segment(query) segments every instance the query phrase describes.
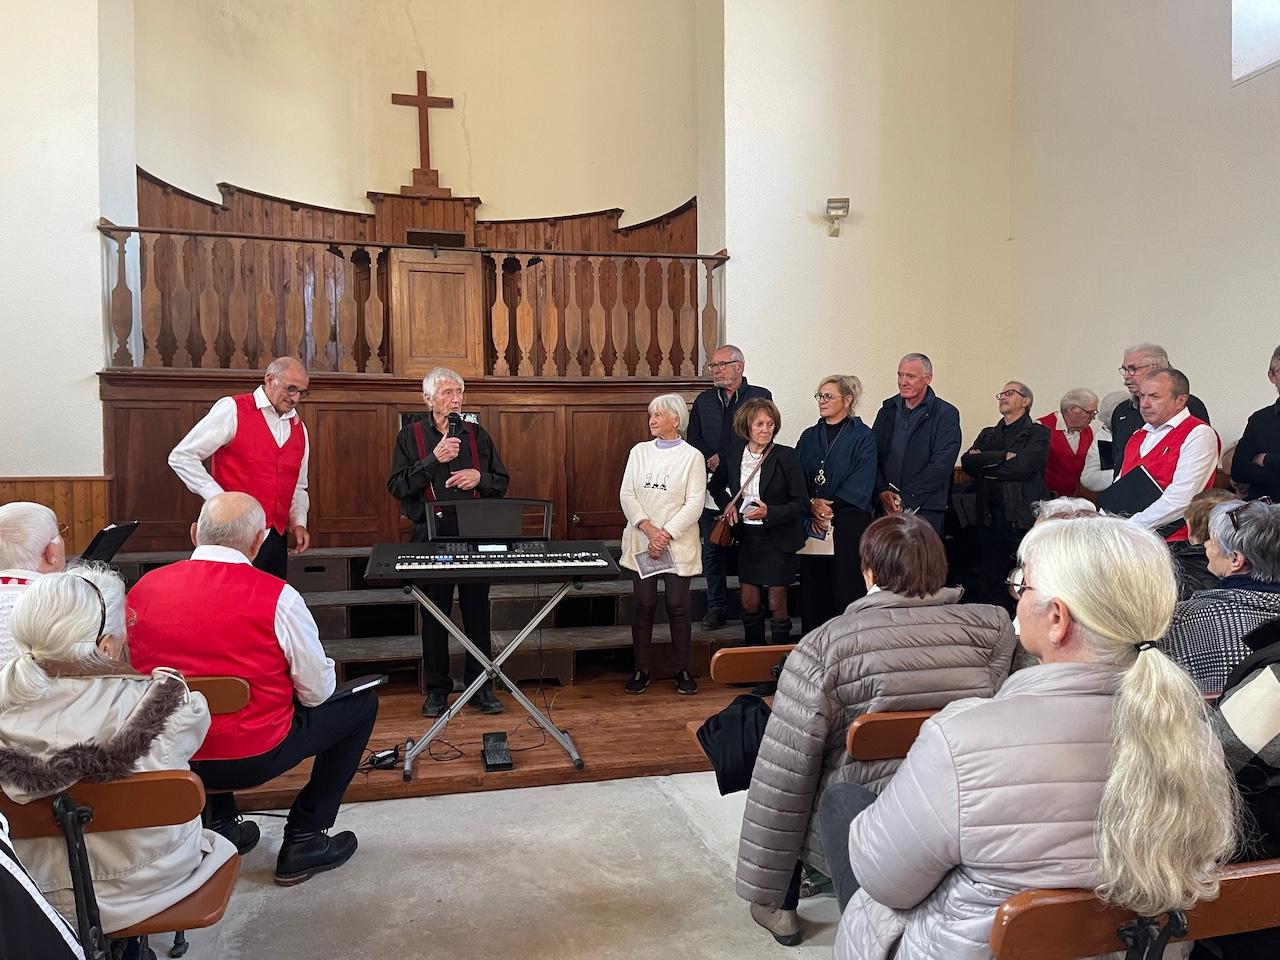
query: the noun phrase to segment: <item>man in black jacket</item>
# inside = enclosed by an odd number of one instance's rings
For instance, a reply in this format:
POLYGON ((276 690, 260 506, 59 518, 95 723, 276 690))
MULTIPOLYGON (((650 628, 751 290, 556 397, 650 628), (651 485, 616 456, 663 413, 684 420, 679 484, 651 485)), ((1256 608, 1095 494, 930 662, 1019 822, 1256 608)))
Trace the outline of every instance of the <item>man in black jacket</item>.
POLYGON ((1012 613, 1017 604, 1004 587, 1005 578, 1015 562, 1015 555, 1022 536, 1036 522, 1031 505, 1050 496, 1043 477, 1050 439, 1048 428, 1030 418, 1033 392, 1022 382, 1009 381, 997 396, 1001 419, 995 426, 982 429, 972 447, 960 458, 963 467, 976 481, 980 596, 981 601, 1003 606, 1012 613))
MULTIPOLYGON (((1141 343, 1127 349, 1123 356, 1120 372, 1125 386, 1131 394, 1131 400, 1118 404, 1113 410, 1110 424, 1113 458, 1113 474, 1118 479, 1123 462, 1125 449, 1131 436, 1143 427, 1144 422, 1137 402, 1141 384, 1150 371, 1171 367, 1167 353, 1163 347, 1155 344, 1141 343)), ((1211 421, 1203 403, 1197 396, 1189 395, 1186 408, 1194 416, 1206 423, 1211 421)))
MULTIPOLYGON (((710 475, 718 465, 722 454, 733 439, 733 417, 741 403, 752 398, 773 399, 769 389, 748 384, 744 376, 745 360, 742 351, 734 345, 724 345, 714 352, 707 366, 713 381, 713 386, 699 394, 693 403, 686 440, 703 454, 710 475)), ((707 611, 702 625, 707 629, 715 629, 724 624, 727 596, 724 551, 707 539, 718 511, 706 509, 700 521, 703 568, 707 583, 707 611)))
MULTIPOLYGON (((1248 485, 1248 499, 1267 496, 1280 503, 1280 399, 1251 414, 1236 449, 1231 468, 1231 478, 1238 483, 1248 485)), ((1280 346, 1272 354, 1267 378, 1280 393, 1280 346)))
MULTIPOLYGON (((412 543, 427 540, 426 511, 430 502, 505 495, 510 479, 489 435, 478 423, 450 423, 450 414, 460 415, 465 386, 461 376, 448 368, 436 367, 423 379, 423 397, 431 416, 403 426, 397 435, 387 488, 401 502, 404 515, 413 522, 412 543)), ((452 690, 447 631, 433 616, 422 616, 423 659, 428 694, 421 710, 426 717, 439 717, 447 707, 447 694, 452 690)), ((481 652, 491 656, 491 621, 488 583, 456 584, 465 633, 481 652)), ((452 611, 455 584, 427 584, 424 591, 447 617, 452 611)), ((504 708, 487 683, 470 703, 483 713, 500 713, 504 708)), ((468 653, 464 675, 467 685, 479 675, 479 662, 468 653)))
POLYGON ((884 401, 873 424, 879 458, 875 490, 884 513, 897 513, 913 509, 941 535, 955 464, 962 443, 958 410, 933 392, 930 385, 933 374, 931 360, 924 354, 912 353, 903 357, 898 366, 898 394, 884 401))

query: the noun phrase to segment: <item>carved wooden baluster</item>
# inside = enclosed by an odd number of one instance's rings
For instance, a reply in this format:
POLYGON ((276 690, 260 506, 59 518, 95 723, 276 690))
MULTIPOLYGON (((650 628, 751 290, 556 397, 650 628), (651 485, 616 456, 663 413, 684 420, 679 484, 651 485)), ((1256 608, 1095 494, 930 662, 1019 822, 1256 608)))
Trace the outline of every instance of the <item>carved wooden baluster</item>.
POLYGON ((495 352, 493 372, 495 376, 510 376, 511 372, 507 355, 510 342, 510 310, 505 298, 504 269, 505 257, 501 254, 487 255, 494 265, 495 297, 490 316, 490 330, 495 352))
POLYGON ((370 260, 370 293, 365 310, 365 337, 369 352, 365 373, 379 374, 384 372, 384 367, 379 353, 384 336, 385 314, 379 280, 378 258, 381 252, 380 248, 373 247, 368 248, 370 260))
POLYGON ((219 305, 213 275, 212 239, 207 237, 193 238, 198 270, 193 272, 193 278, 197 271, 200 287, 198 302, 198 326, 196 334, 202 347, 198 365, 203 368, 215 368, 219 366, 216 350, 219 322, 219 305))
POLYGON ((518 257, 520 294, 516 312, 516 327, 517 345, 519 352, 517 359, 518 367, 516 372, 518 376, 531 376, 534 371, 534 342, 535 326, 532 300, 534 283, 530 264, 534 257, 527 255, 518 257))
POLYGON ((701 325, 703 352, 704 359, 708 362, 719 344, 719 317, 714 301, 713 271, 717 261, 709 260, 702 261, 705 271, 705 302, 701 316, 701 325))
POLYGON ((286 296, 285 325, 286 338, 285 349, 288 354, 302 358, 306 363, 306 344, 303 339, 306 334, 306 322, 304 292, 305 278, 307 271, 304 261, 304 249, 297 241, 283 244, 284 254, 284 271, 286 296))
POLYGON ((335 293, 337 300, 336 316, 337 328, 337 369, 344 372, 356 372, 356 328, 357 310, 355 298, 354 246, 342 246, 341 250, 342 260, 335 263, 335 293))
POLYGON ((584 339, 583 332, 586 316, 583 288, 584 280, 585 260, 578 258, 566 259, 565 335, 567 355, 565 376, 580 377, 583 372, 582 354, 584 339))
POLYGON ((559 266, 560 257, 546 256, 543 261, 543 268, 539 271, 536 302, 539 336, 542 352, 538 375, 543 376, 556 376, 556 357, 559 347, 559 334, 555 306, 553 302, 555 273, 559 266))
POLYGON ((170 296, 170 323, 176 343, 173 361, 173 367, 192 367, 192 361, 189 349, 192 324, 193 301, 186 280, 186 255, 187 237, 175 236, 170 237, 173 256, 171 261, 172 277, 172 286, 170 296))
POLYGON ((317 368, 336 370, 338 349, 334 319, 333 306, 335 300, 332 287, 333 282, 332 257, 327 248, 317 245, 309 247, 313 257, 315 281, 312 314, 312 330, 315 346, 317 368))
POLYGON ((671 307, 669 293, 669 270, 671 259, 659 259, 659 270, 655 292, 658 298, 657 328, 660 357, 660 366, 658 372, 660 376, 668 377, 673 375, 673 369, 671 352, 674 339, 674 313, 671 307))
POLYGON ((163 320, 163 306, 157 276, 158 264, 156 252, 157 234, 140 234, 140 266, 143 276, 141 318, 144 347, 143 366, 158 367, 163 366, 163 359, 159 351, 158 346, 163 320))
POLYGON ((600 286, 602 280, 601 257, 596 256, 589 258, 589 284, 587 292, 589 299, 588 328, 592 352, 589 376, 600 378, 604 376, 603 359, 606 329, 605 312, 603 306, 603 293, 600 286))
POLYGON ((623 294, 624 261, 616 257, 610 257, 605 260, 606 269, 609 274, 612 295, 609 308, 613 361, 610 367, 610 375, 614 377, 625 377, 627 373, 627 361, 625 356, 628 346, 628 327, 623 294))
POLYGON ((697 378, 698 372, 696 313, 697 292, 696 271, 696 260, 679 260, 675 262, 679 269, 679 279, 677 285, 680 301, 677 329, 679 341, 683 355, 680 373, 697 378))
POLYGON ((279 245, 270 241, 255 242, 255 247, 261 248, 260 270, 257 280, 256 314, 258 338, 257 367, 264 370, 276 356, 276 346, 278 322, 278 303, 275 291, 279 274, 277 269, 279 245))
POLYGON ((649 290, 648 274, 651 258, 636 259, 637 271, 636 304, 633 323, 633 332, 637 357, 636 376, 654 376, 654 370, 649 351, 652 342, 653 310, 648 294, 649 290))
POLYGON ((110 322, 117 344, 112 360, 113 365, 119 367, 132 367, 134 363, 129 343, 132 332, 133 296, 127 282, 126 249, 129 233, 111 233, 110 238, 115 241, 117 249, 117 277, 110 296, 110 322))
POLYGON ((570 354, 568 316, 568 306, 571 301, 573 276, 571 259, 561 256, 556 256, 554 266, 552 295, 555 311, 555 324, 557 332, 558 344, 555 356, 555 374, 561 376, 567 375, 573 364, 570 354))
POLYGON ((237 369, 242 369, 248 367, 248 355, 247 344, 249 324, 249 304, 243 274, 245 263, 243 239, 233 239, 229 241, 230 247, 230 272, 228 306, 228 322, 232 351, 230 357, 230 367, 237 369))

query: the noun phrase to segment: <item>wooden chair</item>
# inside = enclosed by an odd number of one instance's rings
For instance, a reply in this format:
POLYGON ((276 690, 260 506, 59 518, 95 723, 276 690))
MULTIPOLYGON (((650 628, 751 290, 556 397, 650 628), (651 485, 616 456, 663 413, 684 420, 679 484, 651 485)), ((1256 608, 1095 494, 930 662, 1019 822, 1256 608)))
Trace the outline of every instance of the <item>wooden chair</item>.
POLYGON ((86 833, 180 825, 200 815, 204 805, 204 789, 198 777, 190 771, 141 772, 120 780, 101 783, 80 782, 52 797, 19 805, 0 792, 0 810, 9 822, 13 839, 62 837, 66 840, 76 905, 78 933, 87 958, 98 960, 107 956, 106 940, 209 927, 223 916, 239 874, 240 858, 234 855, 198 890, 178 903, 131 927, 115 931, 102 931, 84 839, 86 833))
POLYGON ((846 741, 848 754, 854 759, 866 761, 904 758, 916 738, 923 723, 938 711, 935 710, 865 713, 856 718, 849 727, 846 741))
POLYGON ((763 682, 773 679, 771 669, 794 648, 794 644, 742 647, 728 647, 718 650, 712 658, 710 668, 711 679, 715 682, 727 685, 763 682))
POLYGON ((250 697, 250 688, 246 681, 238 677, 222 676, 198 677, 185 678, 189 689, 199 692, 206 697, 211 715, 224 715, 238 712, 248 704, 250 697))

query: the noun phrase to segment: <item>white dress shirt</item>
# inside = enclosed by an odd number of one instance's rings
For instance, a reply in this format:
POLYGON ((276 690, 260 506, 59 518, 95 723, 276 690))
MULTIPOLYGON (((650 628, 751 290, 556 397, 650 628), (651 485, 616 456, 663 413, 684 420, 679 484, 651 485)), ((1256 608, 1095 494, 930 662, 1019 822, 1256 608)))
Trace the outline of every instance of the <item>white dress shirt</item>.
MULTIPOLYGON (((1116 478, 1112 468, 1102 468, 1100 462, 1099 441, 1104 439, 1103 434, 1099 432, 1100 428, 1095 428, 1093 441, 1086 453, 1085 461, 1080 478, 1081 485, 1092 492, 1099 492, 1108 488, 1116 478)), ((1123 450, 1116 451, 1113 444, 1113 457, 1123 458, 1123 450)), ((1110 442, 1110 435, 1107 431, 1105 438, 1110 442)))
MULTIPOLYGON (((1192 498, 1206 488, 1217 467, 1219 444, 1216 432, 1206 423, 1197 426, 1187 435, 1180 450, 1172 481, 1158 500, 1130 518, 1131 522, 1150 528, 1155 529, 1182 518, 1192 498)), ((1146 423, 1142 428, 1143 437, 1139 453, 1144 457, 1192 414, 1185 408, 1158 428, 1146 423)), ((1122 457, 1123 450, 1115 454, 1122 457)))
MULTIPOLYGON (((206 500, 225 492, 205 468, 203 462, 234 438, 237 427, 237 408, 233 397, 223 397, 216 402, 205 417, 197 423, 169 454, 168 463, 189 490, 206 500)), ((289 526, 306 525, 309 506, 307 483, 309 456, 309 435, 300 419, 296 424, 303 429, 304 449, 297 482, 292 498, 289 514, 289 526)), ((289 440, 292 421, 297 418, 296 408, 282 416, 277 413, 266 395, 263 387, 259 386, 253 393, 254 400, 279 448, 289 440)))
MULTIPOLYGON (((336 684, 334 662, 326 656, 319 639, 316 623, 300 594, 291 585, 285 584, 278 601, 275 613, 274 626, 278 643, 290 668, 290 676, 299 701, 305 706, 315 706, 326 700, 334 691, 336 684)), ((207 545, 196 547, 191 556, 191 560, 251 564, 250 560, 240 551, 223 546, 207 545)))

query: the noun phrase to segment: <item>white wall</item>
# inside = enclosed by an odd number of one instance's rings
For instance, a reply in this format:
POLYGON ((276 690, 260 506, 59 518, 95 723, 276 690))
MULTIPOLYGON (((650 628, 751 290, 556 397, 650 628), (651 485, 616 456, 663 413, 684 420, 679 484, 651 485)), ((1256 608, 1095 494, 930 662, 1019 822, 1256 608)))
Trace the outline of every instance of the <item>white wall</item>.
POLYGON ((483 218, 545 217, 613 207, 625 207, 624 225, 659 215, 688 200, 695 193, 694 15, 690 0, 403 0, 305 0, 137 0, 138 158, 143 168, 185 189, 216 200, 219 180, 304 202, 367 210, 366 190, 397 191, 418 164, 417 112, 390 102, 391 92, 415 92, 415 70, 427 69, 431 95, 454 97, 454 109, 431 110, 431 160, 455 196, 479 195, 483 218))
POLYGON ((0 437, 0 476, 89 476, 102 474, 102 418, 96 374, 104 363, 100 236, 94 228, 100 214, 98 69, 98 3, 94 0, 67 0, 53 5, 19 4, 7 8, 0 44, 0 155, 5 158, 0 183, 0 285, 6 294, 5 310, 0 317, 0 380, 4 411, 0 437))
POLYGON ((771 387, 783 410, 787 442, 818 416, 811 395, 819 378, 832 372, 856 373, 867 388, 861 412, 869 423, 884 398, 896 392, 895 367, 902 353, 922 350, 934 359, 936 391, 960 407, 966 439, 997 418, 994 394, 1009 376, 1009 208, 1011 1, 995 0, 958 4, 943 0, 807 0, 783 4, 761 0, 737 0, 724 5, 725 67, 726 242, 733 258, 728 267, 728 337, 747 352, 749 379, 771 387), (850 196, 853 211, 839 239, 829 239, 822 213, 828 196, 850 196))
POLYGON ((1066 388, 1086 384, 1101 393, 1121 386, 1117 368, 1124 345, 1143 340, 1162 342, 1203 400, 1226 443, 1238 438, 1249 412, 1276 398, 1264 374, 1280 334, 1280 71, 1274 70, 1232 87, 1229 3, 1178 3, 1175 16, 1166 0, 1072 0, 1021 0, 1016 7, 1013 137, 1013 368, 1053 405, 1066 388))

